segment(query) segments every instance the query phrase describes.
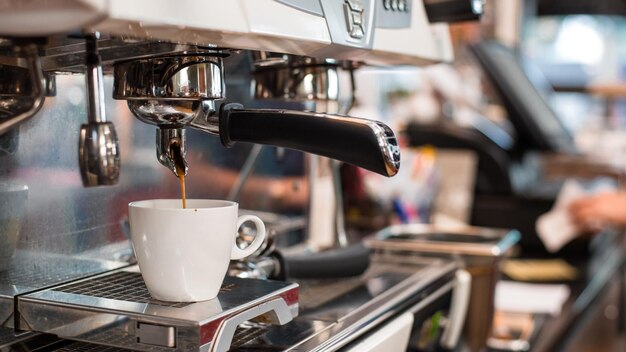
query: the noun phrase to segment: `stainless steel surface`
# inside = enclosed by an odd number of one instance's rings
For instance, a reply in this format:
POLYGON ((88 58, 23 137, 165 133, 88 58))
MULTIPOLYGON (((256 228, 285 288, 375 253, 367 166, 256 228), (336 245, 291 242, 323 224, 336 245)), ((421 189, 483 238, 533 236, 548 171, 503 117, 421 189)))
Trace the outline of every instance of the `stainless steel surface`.
POLYGON ((157 133, 157 159, 178 177, 177 162, 172 153, 174 144, 184 166, 185 175, 189 169, 186 157, 186 146, 183 127, 191 126, 211 134, 219 134, 218 119, 214 116, 215 108, 213 100, 224 98, 225 84, 223 80, 223 69, 222 58, 216 54, 209 56, 193 56, 181 54, 128 61, 115 64, 114 76, 115 82, 113 95, 115 99, 128 100, 129 109, 140 121, 160 127, 157 133))
MULTIPOLYGON (((268 331, 270 331, 275 326, 263 323, 246 322, 240 325, 233 337, 230 350, 235 351, 249 342, 259 338, 264 338, 268 331)), ((94 344, 82 342, 74 342, 69 344, 63 344, 60 348, 49 347, 44 351, 51 352, 119 352, 132 351, 128 349, 94 344)), ((292 338, 301 338, 301 334, 309 332, 308 330, 302 329, 303 323, 293 322, 280 328, 290 326, 294 332, 298 332, 300 335, 293 336, 292 338), (294 327, 301 328, 298 330, 294 327)), ((313 324, 307 322, 309 326, 313 324)))
POLYGON ((176 329, 172 326, 165 326, 147 323, 137 323, 137 331, 136 335, 137 343, 160 346, 172 348, 176 347, 176 329))
POLYGON ((485 348, 491 327, 494 310, 495 287, 499 277, 499 260, 503 257, 509 255, 520 238, 519 232, 515 230, 494 229, 462 226, 458 227, 446 227, 416 224, 394 225, 382 230, 375 235, 364 240, 367 246, 383 253, 387 253, 407 255, 420 255, 439 256, 455 258, 463 264, 472 277, 469 308, 464 331, 468 347, 472 351, 480 351, 485 348))
POLYGON ((219 116, 214 112, 216 111, 215 104, 214 100, 204 100, 199 103, 201 105, 198 107, 194 107, 195 114, 193 118, 189 124, 189 126, 197 130, 210 134, 215 135, 219 135, 219 116))
MULTIPOLYGON (((138 199, 163 198, 176 198, 180 196, 179 182, 154 159, 155 130, 135 120, 124 102, 115 101, 106 93, 105 102, 110 121, 116 124, 124 168, 118 184, 110 187, 85 189, 82 184, 77 162, 78 146, 76 138, 86 112, 85 78, 81 75, 57 75, 58 95, 47 100, 38 115, 22 124, 15 132, 0 136, 1 142, 17 146, 14 150, 0 152, 0 218, 3 228, 1 259, 5 268, 0 274, 1 299, 0 304, 0 322, 12 326, 13 300, 16 294, 32 291, 105 271, 134 261, 127 237, 127 204, 138 199), (6 192, 13 185, 24 191, 16 198, 6 192)), ((198 171, 188 176, 188 189, 198 198, 224 198, 226 190, 213 182, 207 183, 207 173, 199 170, 218 168, 236 173, 240 166, 238 158, 246 146, 224 149, 200 133, 187 130, 187 139, 191 145, 202 147, 187 153, 188 161, 196 166, 198 171)), ((84 40, 73 40, 80 49, 75 52, 55 52, 71 63, 84 67, 84 40)), ((138 43, 123 48, 136 48, 136 52, 125 52, 120 54, 148 55, 149 51, 141 48, 156 47, 167 52, 180 46, 153 42, 145 46, 138 43)), ((263 200, 254 201, 255 206, 270 211, 278 211, 276 204, 263 200)), ((100 55, 113 57, 117 52, 101 40, 100 55)), ((278 162, 272 169, 273 177, 281 177, 286 167, 278 162)), ((111 76, 104 76, 104 91, 110 91, 112 87, 111 76)), ((249 82, 244 81, 245 94, 231 96, 245 100, 248 95, 249 82)), ((241 206, 250 208, 250 199, 241 199, 241 206)), ((266 169, 267 156, 263 156, 261 166, 266 169)), ((242 81, 234 81, 233 93, 242 81)), ((44 56, 41 60, 50 62, 51 57, 44 56)))
POLYGON ((40 110, 43 105, 46 93, 43 73, 38 55, 38 48, 36 44, 29 44, 25 46, 17 46, 15 49, 17 55, 24 57, 26 71, 21 71, 19 67, 12 66, 0 65, 0 105, 0 136, 31 118, 40 110), (18 78, 14 73, 18 71, 18 78))
MULTIPOLYGON (((326 63, 318 64, 311 62, 298 62, 294 63, 292 59, 288 59, 289 65, 269 64, 271 57, 267 57, 257 64, 253 77, 253 95, 254 99, 267 99, 285 101, 294 101, 315 103, 314 110, 318 112, 337 113, 346 113, 353 104, 354 94, 352 70, 343 68, 338 64, 330 64, 326 63)), ((272 60, 279 60, 278 57, 272 60)))
POLYGON ((380 146, 387 173, 387 175, 392 176, 396 175, 400 167, 400 147, 393 131, 386 125, 384 123, 370 120, 367 123, 376 137, 380 146))
POLYGON ((188 171, 188 166, 186 158, 186 145, 185 130, 181 128, 158 128, 156 131, 156 146, 157 160, 173 172, 176 177, 179 177, 177 164, 178 165, 182 164, 185 176, 188 171))
MULTIPOLYGON (((223 54, 234 51, 211 48, 205 46, 149 40, 145 41, 133 39, 103 37, 99 42, 99 52, 107 73, 112 71, 112 63, 117 62, 179 54, 184 55, 209 55, 223 54)), ((44 72, 69 72, 82 73, 84 69, 85 44, 82 39, 60 36, 51 38, 44 49, 41 61, 44 72)))
POLYGON ((118 181, 121 168, 120 154, 118 138, 114 126, 111 122, 94 122, 81 125, 79 139, 79 161, 83 185, 87 187, 115 185, 118 181))
MULTIPOLYGON (((380 257, 363 276, 347 280, 309 280, 300 282, 300 308, 301 314, 288 324, 282 325, 271 325, 255 322, 241 324, 234 338, 231 351, 247 352, 252 351, 336 351, 372 331, 381 324, 404 312, 423 312, 436 301, 451 293, 454 273, 458 266, 446 260, 412 258, 408 261, 401 258, 390 259, 380 257)), ((68 346, 59 351, 102 351, 101 347, 79 343, 68 346)), ((111 349, 112 352, 123 351, 120 349, 111 349)))
POLYGON ((30 332, 18 332, 10 328, 0 327, 0 350, 5 351, 10 351, 11 345, 29 339, 33 337, 38 334, 30 332))
MULTIPOLYGON (((167 100, 212 100, 224 98, 224 87, 222 58, 214 54, 210 56, 192 56, 186 55, 166 56, 115 63, 114 69, 115 84, 113 95, 114 99, 133 100, 137 99, 142 100, 152 99, 167 100)), ((185 120, 180 122, 185 125, 185 120)))
POLYGON ((337 236, 337 242, 340 247, 347 247, 349 244, 346 230, 343 191, 341 183, 341 178, 340 163, 334 160, 331 160, 331 165, 333 181, 333 191, 335 195, 335 225, 337 236))
POLYGON ((86 36, 86 42, 85 75, 85 79, 87 90, 87 99, 86 103, 87 109, 87 114, 89 122, 97 123, 106 121, 106 111, 105 106, 102 64, 98 51, 98 45, 99 33, 94 33, 86 36))
POLYGON ((268 323, 285 324, 298 314, 298 286, 290 283, 262 280, 226 278, 217 298, 212 300, 192 303, 163 302, 152 299, 136 266, 25 295, 19 297, 17 304, 20 315, 19 327, 24 330, 52 333, 64 338, 87 341, 117 347, 148 351, 226 351, 230 344, 236 327, 245 320, 260 319, 268 323), (160 335, 175 331, 175 340, 154 336, 155 328, 160 332, 155 335, 160 335), (149 329, 141 331, 142 326, 149 329))
POLYGON ((11 265, 0 273, 0 324, 5 327, 14 327, 14 296, 49 286, 56 285, 124 266, 126 263, 119 261, 100 259, 88 256, 84 257, 54 254, 36 251, 20 250, 18 249, 12 259, 11 265))
POLYGON ((426 253, 435 253, 449 255, 456 254, 479 257, 499 257, 507 254, 519 240, 521 235, 517 230, 498 229, 464 226, 438 226, 423 224, 402 224, 388 227, 380 231, 374 236, 367 238, 365 242, 370 247, 376 249, 426 253))
POLYGON ((118 137, 113 123, 106 121, 105 99, 102 66, 97 46, 99 33, 86 35, 87 48, 85 66, 85 80, 87 92, 86 106, 88 123, 81 126, 79 138, 79 161, 83 185, 89 187, 114 185, 118 182, 121 165, 118 137))
POLYGON ((286 350, 301 351, 335 351, 368 332, 384 321, 414 306, 434 293, 441 287, 449 283, 457 266, 447 261, 427 259, 420 261, 397 263, 380 260, 374 262, 371 267, 358 281, 346 280, 301 281, 301 317, 334 323, 326 329, 319 332, 305 341, 286 350))
MULTIPOLYGON (((248 322, 242 324, 235 334, 231 347, 231 351, 265 351, 263 350, 278 351, 285 350, 312 335, 320 334, 332 324, 326 322, 301 319, 296 317, 293 321, 288 324, 280 326, 270 325, 248 322)), ((121 352, 132 351, 128 349, 119 348, 102 345, 91 344, 83 342, 76 342, 56 349, 49 348, 44 351, 49 352, 121 352)))
MULTIPOLYGON (((0 136, 2 143, 13 144, 16 148, 0 152, 0 242, 2 248, 0 255, 0 325, 13 327, 14 296, 120 267, 134 261, 130 245, 124 232, 127 204, 132 200, 161 197, 174 197, 179 193, 177 184, 170 175, 162 175, 157 162, 147 162, 145 156, 147 148, 154 154, 154 131, 142 131, 132 124, 133 120, 125 104, 115 103, 106 94, 105 102, 112 121, 122 128, 119 135, 121 148, 125 146, 126 172, 115 187, 85 189, 82 184, 77 157, 78 151, 77 134, 85 118, 86 106, 85 79, 82 75, 59 75, 56 83, 59 91, 56 97, 47 99, 39 114, 23 123, 15 132, 0 136)), ((111 89, 110 79, 105 77, 104 88, 111 89)))
POLYGON ((11 266, 18 241, 28 197, 28 187, 24 185, 5 183, 0 183, 0 272, 6 270, 11 266))

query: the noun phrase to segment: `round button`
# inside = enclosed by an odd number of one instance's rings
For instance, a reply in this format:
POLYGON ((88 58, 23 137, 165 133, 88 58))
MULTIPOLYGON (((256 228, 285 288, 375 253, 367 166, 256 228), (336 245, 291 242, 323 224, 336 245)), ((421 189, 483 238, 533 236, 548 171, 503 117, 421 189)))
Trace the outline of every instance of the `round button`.
POLYGON ((383 6, 385 10, 389 10, 391 6, 391 0, 383 0, 383 6))
POLYGON ((394 11, 398 10, 398 2, 400 1, 396 0, 391 0, 391 9, 394 11))
POLYGON ((406 11, 406 0, 399 0, 398 3, 398 10, 404 12, 406 11))

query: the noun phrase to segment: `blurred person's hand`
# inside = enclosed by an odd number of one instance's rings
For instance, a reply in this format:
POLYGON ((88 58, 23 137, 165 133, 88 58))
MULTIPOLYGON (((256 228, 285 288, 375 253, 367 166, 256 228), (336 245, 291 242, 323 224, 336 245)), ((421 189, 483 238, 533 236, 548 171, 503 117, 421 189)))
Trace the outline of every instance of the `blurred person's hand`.
POLYGON ((576 200, 570 205, 569 210, 573 221, 583 230, 587 232, 596 232, 600 230, 605 226, 611 226, 626 227, 626 192, 606 192, 576 200))

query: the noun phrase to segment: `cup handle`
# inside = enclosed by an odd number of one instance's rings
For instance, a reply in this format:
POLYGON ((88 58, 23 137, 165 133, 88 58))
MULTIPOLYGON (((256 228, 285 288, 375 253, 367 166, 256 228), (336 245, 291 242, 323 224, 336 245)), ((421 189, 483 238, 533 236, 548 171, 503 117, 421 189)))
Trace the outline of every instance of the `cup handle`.
POLYGON ((258 217, 254 215, 243 215, 238 217, 237 224, 236 228, 239 229, 245 222, 250 221, 254 222, 256 229, 256 235, 253 241, 246 248, 242 249, 239 248, 236 243, 233 243, 233 247, 231 253, 231 259, 235 260, 244 258, 250 255, 256 251, 263 243, 265 239, 266 233, 265 226, 262 220, 258 217))

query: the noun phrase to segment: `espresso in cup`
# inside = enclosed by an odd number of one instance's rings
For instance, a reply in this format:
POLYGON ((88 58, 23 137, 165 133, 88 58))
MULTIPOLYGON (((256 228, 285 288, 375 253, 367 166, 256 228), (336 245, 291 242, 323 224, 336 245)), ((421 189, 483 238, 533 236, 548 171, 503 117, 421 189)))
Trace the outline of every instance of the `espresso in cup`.
POLYGON ((187 199, 187 208, 182 208, 180 199, 157 199, 129 203, 129 218, 133 248, 145 283, 152 297, 162 301, 185 302, 203 301, 216 298, 228 268, 231 259, 241 259, 255 252, 265 240, 265 227, 261 219, 253 215, 238 216, 238 203, 220 200, 187 199), (235 244, 239 226, 248 221, 255 223, 257 235, 248 247, 241 249, 235 244))

